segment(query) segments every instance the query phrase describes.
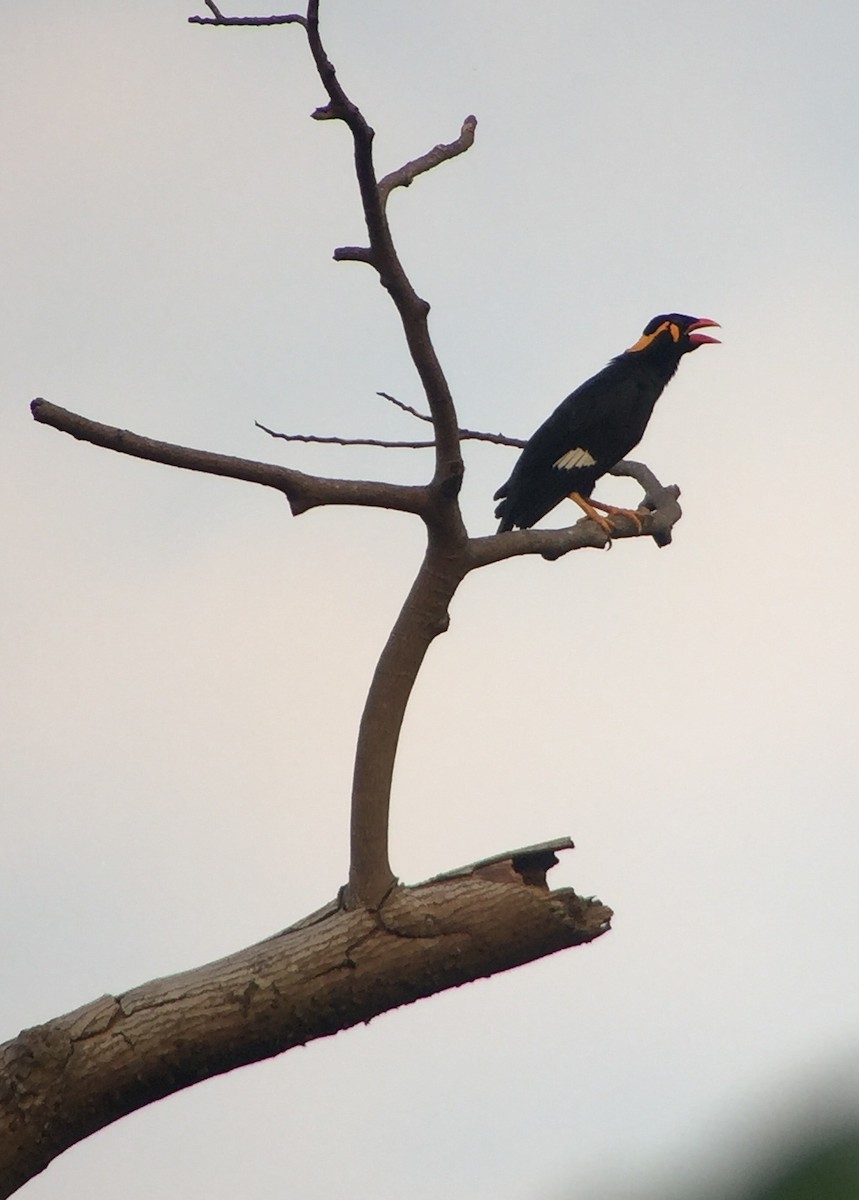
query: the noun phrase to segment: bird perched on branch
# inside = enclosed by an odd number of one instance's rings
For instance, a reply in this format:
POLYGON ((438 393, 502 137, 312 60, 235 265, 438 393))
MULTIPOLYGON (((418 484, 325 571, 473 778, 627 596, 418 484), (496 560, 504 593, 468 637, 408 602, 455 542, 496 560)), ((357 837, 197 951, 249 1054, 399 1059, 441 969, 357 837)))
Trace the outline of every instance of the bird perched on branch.
POLYGON ((719 325, 713 320, 672 313, 658 316, 649 322, 638 341, 568 396, 526 443, 510 477, 493 496, 500 501, 494 514, 500 518, 499 533, 518 527, 530 528, 564 499, 569 497, 610 534, 614 526, 594 509, 600 509, 607 514, 626 513, 636 519, 634 512, 588 500, 598 479, 629 453, 641 440, 657 400, 674 374, 683 355, 717 339, 697 331, 719 325))

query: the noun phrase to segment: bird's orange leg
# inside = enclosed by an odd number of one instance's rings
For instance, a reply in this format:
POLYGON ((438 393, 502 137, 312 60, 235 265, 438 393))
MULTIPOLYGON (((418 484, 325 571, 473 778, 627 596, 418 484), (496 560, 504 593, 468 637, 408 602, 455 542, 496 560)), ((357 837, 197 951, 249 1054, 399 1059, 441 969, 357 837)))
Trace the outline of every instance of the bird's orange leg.
POLYGON ((592 504, 577 492, 573 492, 569 494, 568 498, 578 505, 587 516, 598 524, 610 539, 614 531, 614 527, 611 521, 600 515, 592 504))
POLYGON ((639 533, 642 532, 643 527, 640 514, 636 511, 599 502, 590 499, 589 503, 591 507, 598 509, 609 515, 619 515, 628 517, 634 521, 638 528, 639 533))
POLYGON ((577 491, 569 494, 568 498, 574 501, 588 517, 595 521, 610 538, 616 527, 609 517, 617 515, 628 517, 636 524, 639 534, 644 529, 639 514, 635 511, 591 500, 585 500, 577 491), (607 517, 602 517, 596 510, 598 509, 607 514, 607 517))

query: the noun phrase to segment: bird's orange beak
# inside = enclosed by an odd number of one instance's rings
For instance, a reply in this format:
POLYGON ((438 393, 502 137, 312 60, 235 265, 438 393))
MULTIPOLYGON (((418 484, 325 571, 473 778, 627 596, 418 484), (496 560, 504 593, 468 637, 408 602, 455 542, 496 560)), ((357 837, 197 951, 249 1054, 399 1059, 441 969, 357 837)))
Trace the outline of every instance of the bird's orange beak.
POLYGON ((697 320, 687 328, 687 332, 689 339, 693 346, 711 343, 714 344, 720 344, 719 339, 703 334, 693 334, 693 331, 711 327, 720 328, 719 323, 709 318, 702 318, 697 320))

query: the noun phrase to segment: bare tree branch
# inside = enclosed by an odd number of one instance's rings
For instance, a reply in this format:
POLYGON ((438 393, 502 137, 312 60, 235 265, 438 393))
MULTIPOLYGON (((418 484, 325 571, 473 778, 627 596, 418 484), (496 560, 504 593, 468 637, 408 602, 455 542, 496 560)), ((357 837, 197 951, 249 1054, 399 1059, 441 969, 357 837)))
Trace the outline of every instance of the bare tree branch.
MULTIPOLYGON (((340 119, 346 123, 353 136, 355 169, 370 243, 370 258, 360 255, 362 261, 371 261, 397 309, 412 359, 422 384, 434 422, 436 447, 434 485, 449 502, 454 498, 461 484, 463 468, 455 409, 449 387, 429 334, 427 322, 429 304, 417 294, 403 268, 393 242, 375 172, 372 150, 374 132, 360 111, 347 96, 325 51, 319 33, 318 0, 309 0, 307 17, 307 37, 320 79, 329 97, 329 103, 313 114, 318 119, 340 119)), ((340 256, 358 257, 354 248, 341 248, 340 256)))
POLYGON ((374 906, 395 880, 387 858, 390 797, 394 765, 405 710, 415 681, 431 642, 449 627, 448 605, 468 569, 465 533, 456 541, 447 527, 429 524, 425 558, 378 660, 362 714, 354 764, 351 822, 351 855, 348 903, 374 906))
POLYGON ((362 262, 371 265, 375 265, 373 254, 370 248, 353 246, 337 247, 332 254, 335 261, 349 261, 362 262))
MULTIPOLYGON (((324 435, 288 433, 273 430, 256 420, 255 426, 275 438, 291 442, 295 442, 347 446, 361 446, 381 448, 424 449, 436 447, 435 440, 412 441, 365 438, 348 438, 336 435, 324 435)), ((478 440, 506 446, 522 446, 525 442, 510 438, 505 435, 465 429, 459 429, 459 440, 478 440)), ((430 418, 399 402, 395 401, 402 408, 419 418, 432 422, 430 418)))
MULTIPOLYGON (((516 438, 500 433, 495 434, 487 432, 464 429, 458 429, 460 440, 481 440, 500 445, 522 448, 526 445, 526 440, 516 438)), ((432 416, 421 412, 412 406, 383 391, 375 393, 404 411, 422 421, 432 423, 432 416)))
POLYGON ((272 430, 259 421, 255 421, 256 427, 264 431, 274 438, 291 442, 348 446, 357 446, 383 448, 396 448, 419 449, 434 448, 435 441, 393 441, 369 438, 346 438, 338 436, 330 436, 299 434, 290 434, 272 430))
MULTIPOLYGON (((550 562, 574 550, 587 547, 604 548, 616 540, 649 536, 661 547, 670 544, 673 527, 682 515, 678 500, 680 492, 676 484, 663 487, 653 477, 658 487, 646 497, 645 504, 650 510, 638 509, 638 522, 622 514, 612 514, 613 533, 611 537, 592 519, 584 517, 568 528, 546 530, 538 529, 517 530, 469 540, 470 569, 476 569, 508 558, 529 554, 539 554, 550 562)), ((625 463, 617 466, 638 468, 643 464, 625 463)), ((617 474, 634 474, 630 471, 614 469, 617 474)))
POLYGON ((203 0, 214 16, 210 18, 199 16, 192 16, 188 18, 188 23, 199 25, 237 26, 269 26, 291 24, 298 24, 306 27, 306 17, 297 14, 263 17, 225 17, 219 10, 212 0, 203 0))
POLYGON ((646 497, 655 496, 664 491, 663 486, 652 471, 645 464, 630 460, 623 460, 610 469, 609 474, 620 477, 631 477, 640 485, 646 497))
MULTIPOLYGON (((156 441, 87 419, 39 399, 32 402, 33 418, 92 444, 143 459, 268 486, 286 496, 295 515, 326 503, 383 507, 418 514, 428 530, 425 557, 377 663, 361 719, 353 772, 349 882, 337 900, 278 935, 211 965, 103 999, 20 1036, 0 1049, 0 1200, 49 1163, 61 1150, 132 1110, 200 1080, 350 1026, 389 1008, 597 937, 609 927, 610 911, 565 889, 549 893, 544 876, 568 838, 492 857, 406 889, 395 880, 388 856, 388 824, 393 770, 404 714, 420 667, 433 640, 448 628, 450 600, 469 571, 524 553, 556 558, 577 548, 606 546, 606 532, 590 519, 559 530, 527 530, 469 539, 457 503, 463 468, 461 442, 472 438, 521 448, 522 440, 463 429, 427 328, 428 303, 417 294, 397 255, 385 213, 388 194, 472 145, 476 121, 468 117, 456 142, 437 147, 377 181, 373 159, 373 129, 346 94, 320 40, 318 0, 308 0, 306 16, 225 18, 213 0, 204 0, 212 17, 191 17, 191 23, 229 25, 302 25, 328 102, 313 114, 319 120, 342 120, 353 135, 354 163, 369 245, 338 247, 334 258, 370 264, 393 300, 430 411, 427 415, 381 392, 390 402, 433 427, 433 441, 407 444, 436 448, 433 478, 423 487, 318 477, 289 468, 156 441)), ((613 517, 617 538, 648 535, 668 541, 680 513, 677 488, 663 488, 647 468, 632 462, 613 469, 636 478, 647 493, 640 527, 632 518, 613 517)), ((271 437, 348 445, 389 445, 375 440, 279 434, 260 425, 271 437)))
POLYGON ((185 469, 237 479, 270 487, 283 493, 294 515, 299 515, 313 508, 325 505, 378 507, 424 515, 430 502, 427 488, 372 481, 336 479, 310 475, 287 467, 210 452, 147 438, 119 428, 96 422, 38 398, 31 403, 31 411, 36 421, 53 427, 83 441, 131 456, 185 469))
POLYGON ((683 516, 678 501, 681 490, 675 485, 663 486, 652 471, 645 464, 630 460, 624 460, 612 467, 609 473, 615 476, 633 478, 638 482, 645 494, 642 504, 643 508, 651 510, 654 514, 654 520, 650 529, 643 529, 644 534, 649 532, 655 542, 661 549, 671 543, 673 526, 683 516))
POLYGON ((0 1196, 4 1200, 70 1146, 127 1113, 199 1081, 367 1021, 383 1011, 597 938, 608 930, 612 912, 597 901, 579 897, 569 888, 548 891, 544 874, 567 839, 513 851, 410 888, 395 887, 378 910, 346 911, 336 904, 255 945, 208 965, 150 982, 119 995, 107 995, 75 1011, 24 1032, 0 1047, 0 1196))
POLYGON ((477 120, 475 116, 469 115, 462 124, 460 135, 456 140, 448 144, 439 144, 422 156, 405 164, 397 170, 388 174, 379 181, 378 187, 382 205, 386 204, 390 192, 397 187, 409 187, 417 176, 463 153, 473 145, 477 120))
POLYGON ((422 421, 432 423, 432 416, 421 412, 412 406, 383 391, 379 391, 375 394, 385 399, 405 412, 413 416, 422 421))

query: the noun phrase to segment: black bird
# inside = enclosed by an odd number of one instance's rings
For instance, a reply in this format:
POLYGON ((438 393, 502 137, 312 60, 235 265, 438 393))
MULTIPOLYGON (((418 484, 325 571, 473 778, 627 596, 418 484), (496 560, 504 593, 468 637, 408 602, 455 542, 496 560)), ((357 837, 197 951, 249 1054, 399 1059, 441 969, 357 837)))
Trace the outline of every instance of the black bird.
POLYGON ((500 500, 494 515, 500 518, 499 533, 518 527, 530 528, 566 497, 572 499, 610 534, 613 525, 595 511, 597 507, 608 513, 628 511, 588 500, 598 479, 625 457, 641 440, 657 400, 676 371, 682 356, 701 345, 719 340, 696 331, 719 325, 713 320, 673 313, 661 315, 650 321, 637 342, 569 395, 526 443, 509 479, 497 491, 493 499, 500 500))

